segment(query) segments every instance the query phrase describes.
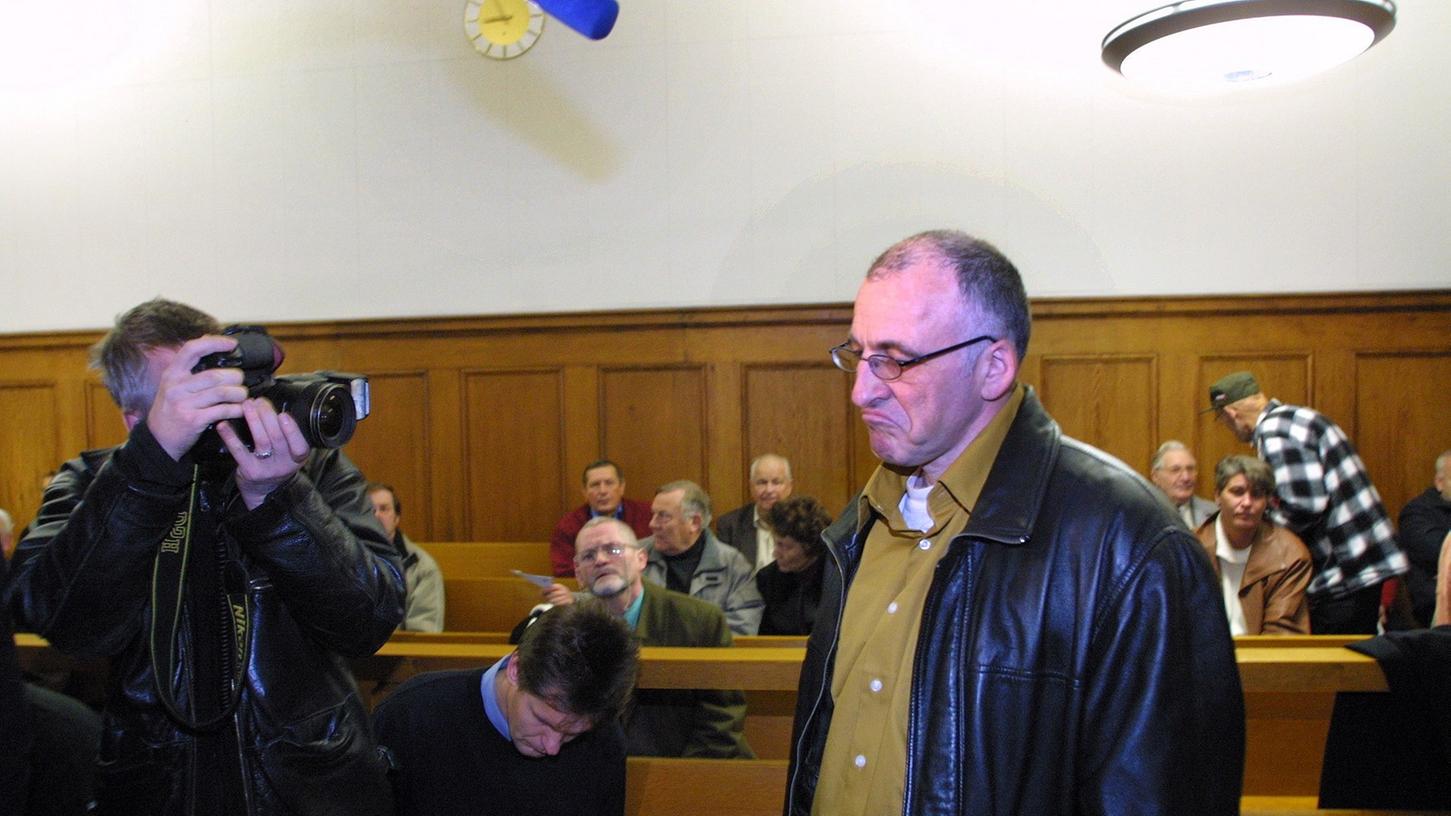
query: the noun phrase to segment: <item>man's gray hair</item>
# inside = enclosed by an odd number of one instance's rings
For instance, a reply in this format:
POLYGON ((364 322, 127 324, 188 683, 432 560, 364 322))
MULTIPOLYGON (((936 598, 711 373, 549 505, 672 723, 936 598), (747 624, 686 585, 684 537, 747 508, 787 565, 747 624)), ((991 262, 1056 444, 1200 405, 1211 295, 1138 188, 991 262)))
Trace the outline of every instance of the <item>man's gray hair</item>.
POLYGON ((1439 475, 1444 471, 1451 467, 1451 450, 1445 450, 1435 459, 1435 475, 1439 475))
POLYGON ((1171 439, 1160 445, 1153 456, 1151 461, 1150 472, 1158 470, 1162 463, 1163 458, 1170 452, 1181 450, 1188 451, 1187 445, 1177 440, 1171 439))
POLYGON ((687 514, 700 515, 702 527, 708 527, 712 519, 711 501, 708 495, 699 485, 692 481, 686 480, 676 480, 660 486, 656 491, 656 495, 677 491, 683 491, 682 498, 682 510, 687 514))
POLYGON ((586 530, 609 524, 614 524, 618 526, 625 544, 633 548, 638 548, 638 537, 629 525, 614 516, 605 515, 590 518, 581 528, 580 532, 576 537, 576 543, 586 530))
POLYGON ((868 278, 899 272, 918 262, 935 258, 956 274, 963 303, 983 324, 981 331, 1013 342, 1020 361, 1026 356, 1031 330, 1030 308, 1020 274, 1013 264, 992 244, 960 231, 950 230, 931 230, 906 238, 886 250, 869 267, 868 278))
POLYGON ((784 467, 787 480, 792 480, 792 475, 790 462, 783 456, 773 453, 765 453, 752 460, 749 469, 749 475, 751 479, 755 478, 759 466, 764 463, 773 460, 781 462, 784 467))
POLYGON ((155 397, 154 384, 148 382, 146 353, 156 348, 173 348, 202 335, 220 332, 221 326, 215 318, 190 306, 158 297, 140 304, 118 316, 112 329, 90 351, 90 366, 97 370, 116 404, 123 410, 146 412, 155 397))

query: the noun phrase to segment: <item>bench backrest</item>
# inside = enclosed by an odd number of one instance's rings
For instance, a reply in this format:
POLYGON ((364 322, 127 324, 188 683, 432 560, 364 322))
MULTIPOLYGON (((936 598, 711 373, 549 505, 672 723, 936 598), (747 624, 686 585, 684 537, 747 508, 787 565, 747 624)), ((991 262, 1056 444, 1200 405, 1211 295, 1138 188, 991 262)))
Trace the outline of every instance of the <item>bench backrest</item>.
POLYGON ((549 576, 552 572, 548 542, 418 542, 420 546, 436 560, 445 579, 480 577, 510 577, 512 569, 549 576))
MULTIPOLYGON (((445 572, 445 630, 472 632, 508 632, 525 617, 534 606, 542 602, 541 589, 526 580, 513 576, 451 578, 445 572)), ((558 579, 567 586, 578 588, 575 579, 558 579)))

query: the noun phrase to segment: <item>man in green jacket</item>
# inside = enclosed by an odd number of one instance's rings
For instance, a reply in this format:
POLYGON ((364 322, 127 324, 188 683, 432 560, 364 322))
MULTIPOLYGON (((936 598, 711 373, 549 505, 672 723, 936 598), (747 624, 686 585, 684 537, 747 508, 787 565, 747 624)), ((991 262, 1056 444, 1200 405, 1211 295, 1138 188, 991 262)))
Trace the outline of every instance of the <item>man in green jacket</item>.
MULTIPOLYGON (((575 540, 575 571, 581 587, 621 616, 645 646, 730 646, 733 640, 722 610, 710 603, 642 581, 648 555, 629 526, 611 517, 597 517, 586 523, 575 540)), ((629 755, 735 758, 754 758, 743 734, 745 703, 743 691, 733 690, 638 689, 634 706, 625 724, 629 755)), ((552 584, 543 594, 553 604, 574 603, 576 596, 561 584, 552 584)))

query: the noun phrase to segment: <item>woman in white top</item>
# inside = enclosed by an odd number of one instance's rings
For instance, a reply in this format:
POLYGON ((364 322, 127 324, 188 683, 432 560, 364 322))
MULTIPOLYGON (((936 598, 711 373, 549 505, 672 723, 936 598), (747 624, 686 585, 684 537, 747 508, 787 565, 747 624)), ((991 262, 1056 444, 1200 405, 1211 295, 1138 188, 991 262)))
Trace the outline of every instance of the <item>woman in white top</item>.
POLYGON ((1221 587, 1232 635, 1287 634, 1310 634, 1310 620, 1305 592, 1313 571, 1310 552, 1294 533, 1265 519, 1265 513, 1275 489, 1273 470, 1263 461, 1250 456, 1233 455, 1220 460, 1215 470, 1217 512, 1205 521, 1195 532, 1212 562, 1221 587))

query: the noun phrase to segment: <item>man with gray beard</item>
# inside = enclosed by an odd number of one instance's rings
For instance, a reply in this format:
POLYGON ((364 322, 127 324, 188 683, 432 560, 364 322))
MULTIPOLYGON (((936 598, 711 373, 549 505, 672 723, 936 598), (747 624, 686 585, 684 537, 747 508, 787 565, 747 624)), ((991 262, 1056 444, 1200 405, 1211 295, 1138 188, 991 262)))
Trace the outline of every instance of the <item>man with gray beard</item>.
MULTIPOLYGON (((574 563, 576 576, 583 591, 578 596, 593 595, 624 620, 644 646, 731 646, 732 636, 720 607, 642 580, 648 555, 629 526, 612 517, 595 517, 585 524, 576 538, 574 563)), ((745 701, 743 692, 736 690, 638 689, 635 706, 624 722, 629 755, 740 758, 755 757, 743 736, 745 701)), ((579 599, 576 594, 557 582, 543 591, 551 604, 570 604, 579 599)))

